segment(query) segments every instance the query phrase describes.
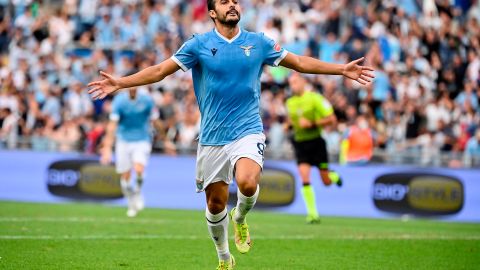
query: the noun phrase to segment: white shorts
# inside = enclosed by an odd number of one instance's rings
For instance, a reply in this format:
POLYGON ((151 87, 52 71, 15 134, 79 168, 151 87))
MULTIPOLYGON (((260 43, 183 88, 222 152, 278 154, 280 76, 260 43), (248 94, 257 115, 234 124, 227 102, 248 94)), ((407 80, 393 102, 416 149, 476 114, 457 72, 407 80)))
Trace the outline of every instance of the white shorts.
POLYGON ((149 141, 127 142, 128 141, 117 140, 115 148, 116 168, 117 173, 123 173, 127 172, 131 170, 134 164, 140 164, 146 166, 150 155, 152 146, 149 141))
POLYGON ((196 186, 197 192, 203 192, 208 185, 216 182, 223 181, 228 184, 232 182, 234 175, 235 163, 241 158, 248 158, 259 164, 261 168, 263 168, 265 144, 265 135, 261 133, 248 135, 224 146, 205 146, 199 145, 197 151, 196 174, 196 186))

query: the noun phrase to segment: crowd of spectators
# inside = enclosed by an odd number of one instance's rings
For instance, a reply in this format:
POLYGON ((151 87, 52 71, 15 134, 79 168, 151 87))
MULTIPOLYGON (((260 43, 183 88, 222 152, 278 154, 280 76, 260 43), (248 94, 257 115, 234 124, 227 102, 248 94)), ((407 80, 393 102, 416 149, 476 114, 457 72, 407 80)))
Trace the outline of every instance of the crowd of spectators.
MULTIPOLYGON (((315 57, 324 61, 342 63, 365 56, 365 63, 374 67, 376 78, 370 86, 364 87, 338 76, 308 76, 313 88, 322 93, 334 106, 339 125, 325 128, 330 153, 338 153, 343 132, 360 115, 367 117, 370 126, 376 133, 376 148, 387 154, 420 156, 422 165, 439 165, 439 153, 450 153, 449 166, 473 165, 471 157, 480 156, 480 133, 475 136, 480 124, 480 0, 384 0, 380 1, 312 0, 241 0, 243 9, 241 27, 247 30, 263 32, 291 52, 315 57)), ((206 11, 206 0, 42 0, 0 0, 0 146, 10 148, 23 147, 95 153, 103 133, 110 108, 111 99, 93 102, 86 92, 85 84, 98 77, 98 71, 103 70, 117 76, 158 63, 172 55, 191 34, 209 31, 214 27, 206 11)), ((160 112, 163 129, 156 133, 155 147, 171 154, 191 151, 195 146, 200 120, 190 75, 180 71, 160 82, 140 89, 151 93, 160 112)), ((272 157, 281 157, 289 148, 289 136, 282 127, 286 116, 284 101, 290 93, 286 80, 289 74, 287 69, 266 67, 262 77, 261 111, 272 157)))

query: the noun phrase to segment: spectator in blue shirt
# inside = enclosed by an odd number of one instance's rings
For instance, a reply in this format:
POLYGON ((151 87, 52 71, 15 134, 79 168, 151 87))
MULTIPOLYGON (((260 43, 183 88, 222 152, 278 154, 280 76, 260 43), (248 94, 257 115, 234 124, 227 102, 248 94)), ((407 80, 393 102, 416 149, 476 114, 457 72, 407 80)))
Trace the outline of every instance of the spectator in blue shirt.
POLYGON ((375 76, 376 76, 373 83, 373 98, 374 100, 382 102, 386 100, 388 96, 390 87, 390 81, 388 76, 385 71, 379 69, 375 71, 375 76))
POLYGON ((102 17, 95 25, 96 31, 96 35, 95 39, 100 48, 111 48, 113 47, 115 38, 114 27, 111 20, 111 16, 107 10, 104 10, 100 13, 102 13, 102 17))
POLYGON ((469 102, 472 108, 475 110, 478 108, 478 98, 474 90, 473 86, 471 82, 466 82, 464 85, 464 91, 459 94, 455 99, 455 102, 461 107, 465 110, 465 102, 469 102))
POLYGON ((468 140, 464 153, 464 162, 465 166, 469 167, 471 166, 480 165, 480 128, 476 130, 475 136, 474 136, 468 140))
POLYGON ((342 46, 340 42, 338 41, 337 37, 334 32, 329 32, 327 35, 326 39, 321 41, 320 44, 320 60, 327 62, 334 62, 334 55, 341 51, 342 46))

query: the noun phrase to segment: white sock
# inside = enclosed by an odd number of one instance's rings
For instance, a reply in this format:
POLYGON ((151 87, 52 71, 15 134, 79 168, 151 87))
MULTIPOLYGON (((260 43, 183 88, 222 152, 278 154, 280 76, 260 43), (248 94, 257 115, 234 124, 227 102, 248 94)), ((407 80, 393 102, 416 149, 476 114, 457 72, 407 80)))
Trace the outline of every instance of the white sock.
POLYGON ((136 181, 136 187, 135 189, 138 193, 141 189, 143 184, 144 179, 142 174, 137 174, 136 181))
POLYGON ((217 214, 211 214, 207 207, 205 214, 207 221, 208 229, 216 248, 219 260, 230 260, 230 255, 228 241, 228 227, 229 221, 227 207, 221 212, 217 214))
POLYGON ((129 195, 131 190, 130 186, 130 182, 126 179, 122 178, 120 180, 121 190, 123 195, 125 196, 129 195))
POLYGON ((244 223, 246 214, 252 209, 255 204, 258 197, 259 191, 259 185, 257 185, 257 187, 256 191, 254 195, 250 197, 244 196, 238 188, 237 191, 237 201, 236 210, 233 217, 236 223, 244 223))

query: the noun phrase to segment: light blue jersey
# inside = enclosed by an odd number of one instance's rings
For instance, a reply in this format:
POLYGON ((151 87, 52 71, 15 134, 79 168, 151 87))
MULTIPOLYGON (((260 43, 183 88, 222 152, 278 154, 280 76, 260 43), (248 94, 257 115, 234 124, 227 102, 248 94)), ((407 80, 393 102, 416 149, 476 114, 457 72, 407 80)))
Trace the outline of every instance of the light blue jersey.
POLYGON ((141 141, 151 141, 150 124, 150 120, 156 117, 153 99, 149 95, 137 92, 135 100, 130 99, 128 90, 120 93, 114 97, 112 105, 112 111, 110 116, 110 120, 117 121, 118 125, 116 134, 118 139, 128 142, 141 141))
POLYGON ((233 38, 229 41, 214 29, 204 34, 195 35, 182 46, 172 58, 184 71, 192 69, 194 88, 201 115, 200 144, 205 145, 225 145, 247 135, 263 132, 263 126, 259 113, 260 77, 265 64, 275 66, 279 64, 288 53, 271 39, 265 37, 263 33, 253 33, 242 30, 233 38))

